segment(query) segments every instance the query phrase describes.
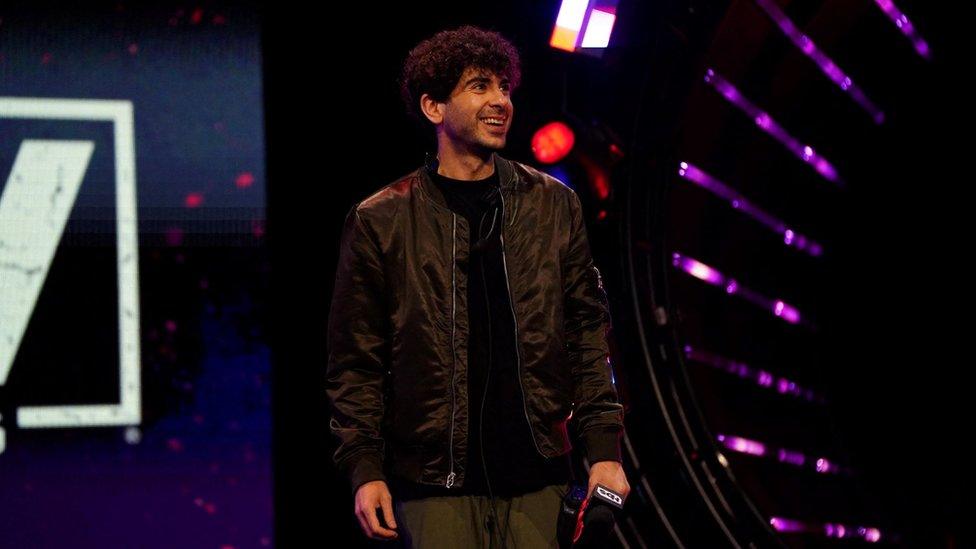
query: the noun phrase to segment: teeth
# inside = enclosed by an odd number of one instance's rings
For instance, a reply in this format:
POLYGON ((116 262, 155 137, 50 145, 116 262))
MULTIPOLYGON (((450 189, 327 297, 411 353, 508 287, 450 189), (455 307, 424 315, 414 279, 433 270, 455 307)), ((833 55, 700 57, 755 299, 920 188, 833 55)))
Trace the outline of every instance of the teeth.
POLYGON ((503 119, 495 118, 484 118, 481 120, 488 124, 493 125, 501 125, 505 124, 503 119))

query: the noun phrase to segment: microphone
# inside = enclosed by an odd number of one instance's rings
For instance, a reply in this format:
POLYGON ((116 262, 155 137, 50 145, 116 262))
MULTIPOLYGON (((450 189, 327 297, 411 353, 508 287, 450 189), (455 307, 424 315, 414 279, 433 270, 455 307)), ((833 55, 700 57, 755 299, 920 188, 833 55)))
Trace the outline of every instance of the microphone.
POLYGON ((585 487, 575 486, 564 499, 560 513, 558 529, 560 547, 564 549, 571 548, 575 549, 604 547, 623 508, 623 496, 599 483, 587 499, 585 495, 585 487))

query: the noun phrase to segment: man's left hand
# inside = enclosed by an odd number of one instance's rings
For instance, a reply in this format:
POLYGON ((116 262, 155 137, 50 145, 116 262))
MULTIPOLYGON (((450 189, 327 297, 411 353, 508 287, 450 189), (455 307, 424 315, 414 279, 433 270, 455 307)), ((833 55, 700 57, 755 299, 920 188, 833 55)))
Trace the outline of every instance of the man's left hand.
POLYGON ((597 484, 601 484, 621 495, 625 501, 630 491, 630 486, 625 475, 622 464, 616 461, 601 461, 592 464, 589 473, 587 497, 591 494, 597 484))

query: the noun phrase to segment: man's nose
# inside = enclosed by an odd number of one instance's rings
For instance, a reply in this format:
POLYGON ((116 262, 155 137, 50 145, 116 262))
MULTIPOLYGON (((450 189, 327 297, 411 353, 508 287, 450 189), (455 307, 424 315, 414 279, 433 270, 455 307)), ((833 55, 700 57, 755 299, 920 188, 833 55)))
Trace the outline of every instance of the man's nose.
POLYGON ((505 90, 496 87, 492 91, 490 99, 490 103, 493 105, 497 105, 504 106, 511 103, 511 99, 509 93, 505 90))

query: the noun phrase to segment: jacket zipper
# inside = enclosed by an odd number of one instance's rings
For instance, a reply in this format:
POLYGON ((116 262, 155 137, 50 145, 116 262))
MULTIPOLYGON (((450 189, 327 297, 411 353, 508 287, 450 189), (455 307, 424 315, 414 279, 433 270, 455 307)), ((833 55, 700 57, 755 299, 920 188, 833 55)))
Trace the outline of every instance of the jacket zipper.
POLYGON ((450 470, 446 480, 445 488, 452 488, 456 477, 454 470, 453 449, 453 436, 456 405, 456 358, 455 335, 456 291, 456 282, 455 278, 456 264, 456 233, 457 225, 456 214, 452 213, 453 228, 452 229, 452 324, 451 337, 453 361, 452 366, 451 389, 451 399, 452 403, 451 412, 451 420, 449 434, 449 456, 450 470))
MULTIPOLYGON (((500 235, 503 264, 503 268, 510 307, 513 315, 515 339, 515 346, 517 358, 517 371, 523 404, 523 410, 535 448, 540 455, 545 457, 538 445, 535 433, 528 415, 526 397, 523 382, 522 365, 518 331, 518 321, 513 302, 509 280, 505 250, 504 229, 506 224, 502 222, 502 229, 500 235)), ((503 192, 499 192, 502 204, 503 214, 506 210, 505 201, 503 192)), ((514 211, 512 219, 510 223, 514 223, 514 211)))

